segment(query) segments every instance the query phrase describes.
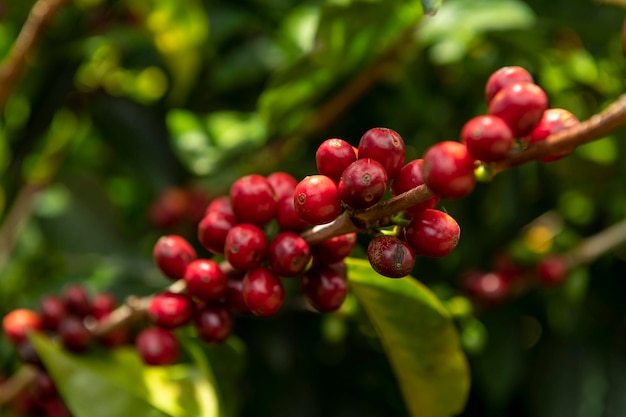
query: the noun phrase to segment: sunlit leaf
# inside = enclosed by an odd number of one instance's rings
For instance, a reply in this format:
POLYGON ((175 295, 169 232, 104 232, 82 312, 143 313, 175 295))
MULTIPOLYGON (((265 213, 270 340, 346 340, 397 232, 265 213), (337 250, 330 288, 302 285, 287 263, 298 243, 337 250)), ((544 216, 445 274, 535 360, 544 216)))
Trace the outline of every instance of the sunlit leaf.
POLYGON ((349 259, 347 263, 350 285, 378 332, 397 378, 408 409, 412 416, 429 417, 443 417, 457 415, 464 407, 469 389, 469 368, 465 357, 460 348, 458 332, 444 307, 428 288, 412 278, 390 279, 377 274, 365 260, 349 259))

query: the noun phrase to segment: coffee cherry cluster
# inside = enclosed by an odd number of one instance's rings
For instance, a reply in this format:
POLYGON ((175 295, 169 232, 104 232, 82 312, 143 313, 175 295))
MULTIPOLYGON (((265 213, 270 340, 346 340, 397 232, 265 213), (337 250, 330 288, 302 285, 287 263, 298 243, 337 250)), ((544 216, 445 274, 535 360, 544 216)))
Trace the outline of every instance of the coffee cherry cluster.
POLYGON ((28 390, 24 394, 19 406, 25 408, 24 413, 49 416, 69 416, 69 412, 58 395, 54 384, 46 370, 28 336, 30 332, 43 332, 59 341, 67 350, 77 353, 83 353, 96 343, 107 348, 113 347, 131 341, 131 336, 127 329, 120 329, 113 331, 102 337, 95 337, 89 329, 113 312, 117 305, 116 299, 110 293, 100 293, 91 298, 86 288, 79 284, 71 284, 66 287, 60 295, 49 294, 42 297, 36 310, 22 308, 11 311, 3 319, 3 331, 8 341, 15 346, 19 358, 22 362, 36 366, 37 374, 28 390))

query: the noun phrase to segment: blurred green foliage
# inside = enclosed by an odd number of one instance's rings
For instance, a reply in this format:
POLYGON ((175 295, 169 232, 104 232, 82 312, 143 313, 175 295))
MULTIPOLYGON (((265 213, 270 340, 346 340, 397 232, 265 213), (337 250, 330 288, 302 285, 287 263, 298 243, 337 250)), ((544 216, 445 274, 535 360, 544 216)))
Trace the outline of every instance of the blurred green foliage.
MULTIPOLYGON (((12 207, 32 184, 47 184, 22 208, 14 244, 0 246, 0 314, 17 307, 35 307, 42 294, 57 293, 69 282, 83 282, 92 292, 108 290, 119 297, 150 294, 167 284, 151 262, 151 247, 161 234, 178 232, 195 243, 195 218, 210 198, 226 193, 232 181, 244 174, 283 170, 299 178, 315 172, 314 150, 325 138, 341 137, 356 145, 365 130, 380 125, 399 131, 407 145, 407 158, 417 158, 435 141, 456 139, 465 120, 485 112, 484 84, 491 72, 504 65, 524 65, 549 95, 552 107, 563 107, 585 120, 623 93, 626 67, 620 40, 624 9, 608 4, 578 0, 446 0, 436 15, 422 18, 421 2, 402 0, 239 0, 76 0, 61 10, 45 33, 23 79, 14 90, 0 118, 0 209, 3 230, 12 207)), ((575 270, 563 287, 533 289, 498 305, 472 308, 459 295, 459 278, 471 270, 491 270, 502 253, 527 266, 548 254, 568 251, 586 237, 626 217, 626 149, 623 130, 577 149, 571 156, 550 164, 533 163, 504 172, 463 200, 440 203, 461 224, 462 236, 458 249, 443 259, 420 259, 413 274, 443 300, 455 321, 472 370, 471 392, 462 416, 615 417, 626 414, 626 305, 623 301, 626 251, 607 254, 589 266, 575 270), (537 223, 547 215, 556 222, 537 223)), ((238 319, 236 345, 188 354, 188 362, 214 373, 230 416, 396 416, 410 415, 382 344, 357 299, 350 297, 340 313, 324 316, 301 310, 294 301, 276 319, 238 319), (210 365, 197 362, 208 356, 210 365)), ((0 56, 7 55, 34 1, 0 2, 0 56)), ((18 367, 15 353, 3 338, 0 342, 0 364, 5 375, 18 367)), ((41 342, 51 358, 63 354, 41 342)), ((298 301, 298 289, 288 282, 288 292, 298 301)), ((69 358, 64 365, 82 367, 69 358)), ((437 1, 422 2, 436 9, 437 1)))

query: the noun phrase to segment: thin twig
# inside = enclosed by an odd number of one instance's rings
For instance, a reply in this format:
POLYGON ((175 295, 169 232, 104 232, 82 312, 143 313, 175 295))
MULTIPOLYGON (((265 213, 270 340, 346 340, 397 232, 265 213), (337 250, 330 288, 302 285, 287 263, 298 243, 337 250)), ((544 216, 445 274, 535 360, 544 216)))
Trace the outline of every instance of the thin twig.
POLYGON ((566 254, 569 261, 570 267, 589 264, 605 253, 618 247, 626 242, 626 218, 617 223, 586 239, 577 247, 566 254))

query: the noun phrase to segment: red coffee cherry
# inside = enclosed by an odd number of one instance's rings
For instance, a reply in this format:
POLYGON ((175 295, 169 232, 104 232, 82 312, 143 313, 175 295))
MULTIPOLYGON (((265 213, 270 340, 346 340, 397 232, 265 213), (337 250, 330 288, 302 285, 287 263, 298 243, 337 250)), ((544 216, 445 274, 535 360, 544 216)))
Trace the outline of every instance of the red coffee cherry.
POLYGON ((10 342, 15 345, 28 340, 28 333, 32 331, 39 331, 43 329, 43 326, 41 317, 37 312, 27 309, 15 309, 8 313, 3 319, 3 328, 5 335, 10 342))
POLYGON ((294 277, 300 275, 304 270, 308 264, 311 258, 311 252, 308 243, 300 236, 291 232, 280 232, 272 241, 269 246, 268 254, 269 262, 269 268, 275 273, 280 276, 287 277, 294 277))
POLYGON ((90 332, 86 327, 82 319, 76 316, 66 316, 59 325, 58 332, 62 343, 65 348, 71 351, 78 352, 83 352, 88 348, 92 341, 92 336, 90 332))
POLYGON ((333 237, 311 247, 311 249, 315 264, 331 264, 339 262, 351 254, 355 247, 357 242, 357 234, 354 232, 333 237))
POLYGON ((152 365, 169 365, 175 363, 178 359, 180 348, 179 343, 174 334, 170 331, 157 327, 151 327, 145 329, 138 334, 135 344, 138 352, 145 364, 152 365))
POLYGON ((542 283, 549 286, 558 285, 565 281, 569 273, 570 267, 566 260, 563 256, 556 255, 552 255, 543 259, 537 264, 536 271, 539 278, 542 283))
POLYGON ((41 319, 43 327, 49 330, 56 330, 62 319, 68 314, 64 301, 59 297, 55 295, 45 295, 40 300, 38 309, 41 319))
POLYGON ((505 66, 492 73, 487 82, 485 90, 486 101, 490 102, 497 92, 507 85, 516 82, 527 82, 534 83, 533 77, 531 75, 526 69, 518 66, 505 66))
POLYGON ((148 218, 150 222, 154 227, 162 229, 171 228, 184 221, 189 209, 191 203, 190 198, 189 191, 183 188, 177 187, 168 187, 162 191, 150 205, 148 212, 148 218))
POLYGON ((70 284, 65 287, 62 294, 62 298, 65 304, 66 310, 70 313, 84 318, 91 313, 91 300, 86 288, 82 285, 78 284, 70 284))
POLYGON ((224 302, 226 307, 230 310, 242 314, 250 314, 252 313, 250 309, 245 302, 242 291, 243 285, 243 281, 239 279, 229 279, 227 284, 227 288, 224 302))
POLYGON ((465 275, 461 278, 461 285, 468 296, 473 298, 486 304, 497 304, 501 302, 508 296, 510 288, 510 283, 505 276, 499 273, 495 272, 486 273, 482 272, 472 272, 465 275))
MULTIPOLYGON (((391 192, 392 196, 396 196, 424 184, 422 171, 423 163, 423 159, 417 159, 407 163, 400 171, 397 177, 393 181, 391 185, 391 192)), ((409 216, 413 216, 415 213, 428 208, 434 208, 439 200, 439 196, 434 196, 407 209, 406 211, 409 216)))
POLYGON ((212 200, 206 208, 205 215, 212 211, 216 211, 225 214, 230 215, 234 217, 235 216, 230 199, 230 196, 220 196, 212 200))
POLYGON ((207 305, 200 310, 196 315, 194 323, 197 334, 204 342, 218 344, 224 342, 231 334, 233 327, 233 318, 231 313, 226 307, 217 305, 207 305))
POLYGON ((430 257, 442 257, 448 254, 457 246, 460 236, 460 229, 458 224, 453 217, 442 211, 431 209, 426 209, 416 215, 405 229, 405 236, 410 245, 413 247, 417 255, 422 255, 430 257))
POLYGON ((539 122, 543 113, 548 107, 548 99, 546 94, 543 89, 535 84, 528 82, 517 82, 506 85, 498 92, 489 103, 489 108, 488 113, 502 119, 510 128, 515 137, 520 138, 528 135, 539 122))
POLYGON ((493 115, 482 115, 470 119, 463 127, 461 133, 461 142, 466 145, 470 154, 476 159, 486 162, 494 162, 499 161, 505 158, 513 147, 515 139, 511 130, 503 120, 493 115))
POLYGON ((276 201, 278 201, 284 198, 288 198, 293 199, 293 194, 296 186, 298 182, 294 177, 287 173, 278 171, 280 172, 275 172, 267 176, 267 182, 271 185, 276 201))
POLYGON ((339 309, 343 303, 347 294, 347 283, 344 275, 335 269, 324 265, 319 265, 309 269, 305 273, 301 281, 301 289, 306 298, 315 309, 321 312, 330 312, 339 309))
POLYGON ((258 267, 247 272, 243 280, 242 287, 242 293, 246 304, 252 313, 258 316, 267 317, 271 316, 277 313, 282 306, 284 299, 284 289, 279 277, 267 268, 263 267, 258 267))
POLYGON ((44 402, 56 397, 58 394, 56 387, 53 380, 47 372, 43 370, 38 370, 34 379, 32 389, 33 393, 39 400, 43 400, 44 402))
POLYGON ((358 159, 365 159, 370 158, 375 160, 383 166, 389 179, 394 179, 397 175, 404 164, 405 154, 405 144, 401 136, 395 130, 384 128, 373 128, 364 133, 360 140, 358 148, 358 159))
POLYGON ((228 279, 227 275, 221 270, 218 264, 214 261, 206 259, 198 259, 189 264, 186 270, 184 277, 186 284, 187 293, 192 296, 208 302, 218 300, 225 295, 228 279))
POLYGON ((367 253, 368 259, 373 269, 381 275, 392 278, 399 278, 404 277, 410 274, 415 264, 415 253, 411 246, 407 243, 394 236, 379 235, 373 238, 368 245, 367 253))
POLYGON ((240 178, 233 183, 229 193, 233 210, 236 218, 239 223, 251 223, 257 225, 264 225, 274 218, 276 207, 276 200, 272 186, 262 175, 252 174, 240 178))
POLYGON ((199 223, 197 236, 200 243, 209 251, 216 254, 224 254, 224 245, 227 233, 237 224, 235 216, 233 215, 217 211, 209 211, 199 223))
POLYGON ((148 307, 148 316, 151 322, 160 327, 170 329, 180 327, 190 322, 193 316, 194 310, 194 304, 189 295, 169 292, 163 292, 153 296, 148 307))
POLYGON ((306 177, 298 183, 294 192, 294 205, 297 213, 303 220, 313 225, 325 224, 335 220, 339 215, 341 211, 341 204, 336 183, 330 178, 323 175, 313 175, 306 177))
POLYGON ((316 152, 316 164, 319 173, 329 177, 338 183, 344 170, 352 163, 358 159, 353 147, 347 142, 341 139, 333 138, 324 141, 318 148, 316 152))
MULTIPOLYGON (((543 141, 549 136, 572 127, 580 123, 578 119, 569 111, 559 108, 550 108, 544 112, 539 123, 523 141, 529 146, 535 143, 543 141)), ((562 158, 570 154, 574 148, 570 148, 555 154, 546 156, 538 159, 543 162, 551 162, 562 158)))
POLYGON ((303 220, 296 211, 293 196, 284 198, 278 201, 276 220, 280 229, 285 231, 300 232, 311 226, 311 224, 303 220))
POLYGON ((182 279, 187 265, 197 257, 196 253, 192 246, 183 237, 175 235, 162 236, 156 243, 153 250, 153 257, 157 266, 165 276, 173 280, 182 279))
POLYGON ((98 320, 102 319, 107 316, 114 311, 117 305, 117 301, 113 295, 109 293, 103 292, 105 293, 98 293, 94 298, 92 302, 91 311, 91 315, 98 320))
POLYGON ((226 237, 224 247, 224 254, 226 259, 234 269, 241 271, 245 271, 259 266, 266 256, 268 244, 264 232, 257 226, 247 223, 242 223, 235 226, 229 231, 226 237))
POLYGON ((383 196, 386 190, 388 181, 387 174, 384 167, 379 163, 372 159, 368 158, 366 159, 359 159, 351 164, 345 169, 338 185, 339 197, 345 204, 354 209, 365 209, 377 203, 383 196))
POLYGON ((475 186, 474 163, 475 161, 464 144, 452 141, 444 141, 435 144, 428 149, 424 155, 424 160, 422 168, 422 172, 424 181, 433 192, 443 198, 451 199, 455 199, 463 197, 469 194, 475 186))

